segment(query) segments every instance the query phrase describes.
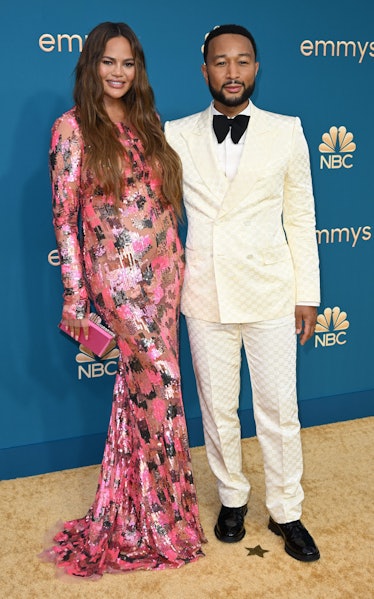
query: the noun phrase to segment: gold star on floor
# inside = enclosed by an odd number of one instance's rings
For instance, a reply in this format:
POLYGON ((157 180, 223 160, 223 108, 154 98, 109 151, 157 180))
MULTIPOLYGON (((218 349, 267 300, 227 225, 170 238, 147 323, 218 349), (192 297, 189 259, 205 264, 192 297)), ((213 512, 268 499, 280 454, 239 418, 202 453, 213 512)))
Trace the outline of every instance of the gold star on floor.
POLYGON ((260 545, 258 545, 252 548, 245 547, 248 552, 247 556, 256 555, 262 558, 264 557, 264 553, 269 552, 269 550, 262 549, 260 545))

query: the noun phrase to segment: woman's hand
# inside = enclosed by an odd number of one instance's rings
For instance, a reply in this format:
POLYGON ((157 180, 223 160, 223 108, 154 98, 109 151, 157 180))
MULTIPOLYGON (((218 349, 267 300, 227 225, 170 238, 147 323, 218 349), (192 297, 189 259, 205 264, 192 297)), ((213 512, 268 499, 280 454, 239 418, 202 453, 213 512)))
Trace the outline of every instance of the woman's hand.
POLYGON ((63 319, 62 321, 65 326, 69 329, 71 336, 78 340, 82 328, 85 339, 88 339, 88 325, 89 319, 86 317, 82 319, 63 319))

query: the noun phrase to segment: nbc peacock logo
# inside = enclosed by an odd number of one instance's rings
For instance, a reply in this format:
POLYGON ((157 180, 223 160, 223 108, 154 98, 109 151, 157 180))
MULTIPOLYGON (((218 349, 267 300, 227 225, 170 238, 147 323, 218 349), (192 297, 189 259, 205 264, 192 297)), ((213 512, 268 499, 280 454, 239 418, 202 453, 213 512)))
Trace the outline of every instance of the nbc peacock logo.
POLYGON ((319 346, 328 347, 336 345, 344 345, 347 341, 346 336, 346 332, 350 325, 349 321, 347 319, 347 313, 341 309, 337 306, 333 308, 326 307, 322 314, 318 314, 317 319, 317 323, 315 329, 315 347, 319 346))
POLYGON ((353 134, 347 131, 346 127, 342 126, 339 127, 333 126, 328 131, 322 135, 322 142, 319 146, 319 151, 321 152, 320 161, 320 168, 337 169, 344 168, 348 169, 352 168, 352 154, 356 149, 356 145, 353 141, 353 134))
POLYGON ((102 357, 99 362, 92 352, 81 343, 79 346, 79 352, 76 356, 76 361, 78 364, 78 379, 80 380, 84 377, 91 379, 101 377, 105 375, 108 375, 112 376, 116 374, 117 370, 117 359, 119 355, 119 351, 117 347, 111 348, 102 357))

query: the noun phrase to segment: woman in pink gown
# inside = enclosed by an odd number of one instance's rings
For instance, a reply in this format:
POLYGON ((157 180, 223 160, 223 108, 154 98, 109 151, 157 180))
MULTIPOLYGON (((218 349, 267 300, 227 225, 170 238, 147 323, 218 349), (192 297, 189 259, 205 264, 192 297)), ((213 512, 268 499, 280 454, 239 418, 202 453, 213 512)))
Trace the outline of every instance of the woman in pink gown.
POLYGON ((76 69, 75 107, 60 117, 53 125, 50 154, 54 224, 60 256, 64 291, 63 320, 76 336, 82 326, 86 330, 90 299, 99 314, 116 335, 120 356, 114 391, 113 404, 96 497, 85 517, 65 523, 62 531, 55 536, 55 545, 46 551, 47 558, 72 575, 94 577, 110 571, 175 568, 203 556, 201 545, 205 540, 200 522, 191 466, 185 418, 182 402, 178 353, 178 325, 180 292, 183 275, 183 252, 177 231, 176 213, 180 212, 180 167, 178 159, 166 142, 154 107, 152 91, 147 80, 143 52, 135 35, 127 25, 119 23, 101 23, 88 36, 76 69), (83 231, 81 241, 78 234, 79 214, 83 231))

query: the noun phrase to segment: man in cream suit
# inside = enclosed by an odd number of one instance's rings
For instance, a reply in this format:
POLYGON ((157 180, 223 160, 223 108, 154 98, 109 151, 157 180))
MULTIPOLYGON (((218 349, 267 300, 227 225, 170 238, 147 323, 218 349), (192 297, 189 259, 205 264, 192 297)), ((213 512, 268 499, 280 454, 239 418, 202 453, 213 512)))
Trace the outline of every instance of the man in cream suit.
POLYGON ((245 535, 244 523, 251 486, 242 471, 240 425, 237 412, 240 383, 240 358, 243 345, 250 369, 256 430, 263 454, 270 530, 284 538, 286 552, 300 561, 313 561, 319 558, 319 552, 311 536, 300 521, 303 491, 300 483, 303 469, 296 392, 296 335, 303 344, 313 335, 319 302, 319 271, 315 229, 314 203, 307 146, 299 119, 259 110, 250 100, 259 66, 256 60, 256 44, 250 32, 239 25, 222 25, 212 30, 205 39, 203 75, 213 97, 212 106, 200 113, 165 124, 167 140, 178 153, 183 163, 185 204, 188 221, 185 280, 182 295, 182 311, 186 316, 194 368, 202 412, 208 460, 218 482, 218 490, 222 506, 215 528, 217 538, 225 542, 239 542, 245 535))

